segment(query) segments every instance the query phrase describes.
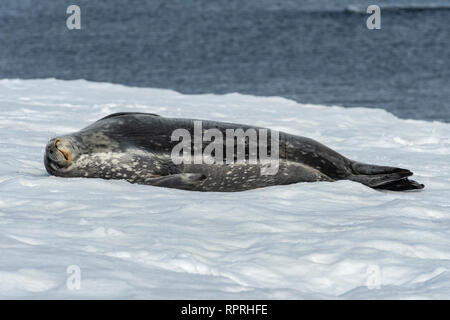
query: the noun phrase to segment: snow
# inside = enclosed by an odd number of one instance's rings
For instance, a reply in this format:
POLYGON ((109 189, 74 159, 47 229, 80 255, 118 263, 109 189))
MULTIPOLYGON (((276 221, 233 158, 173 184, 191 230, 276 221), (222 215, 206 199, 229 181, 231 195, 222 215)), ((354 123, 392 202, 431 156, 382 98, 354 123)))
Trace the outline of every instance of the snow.
POLYGON ((43 80, 0 80, 0 298, 58 298, 261 299, 285 299, 450 298, 450 124, 399 119, 383 110, 360 108, 353 109, 301 104, 278 97, 257 97, 238 94, 216 95, 185 95, 168 90, 144 88, 132 88, 114 84, 47 79, 43 80), (51 137, 79 130, 101 117, 120 111, 150 112, 169 117, 187 117, 259 125, 313 138, 355 160, 377 164, 405 167, 415 172, 414 178, 427 186, 420 192, 380 192, 351 181, 306 183, 272 187, 237 193, 202 193, 130 184, 126 182, 95 179, 66 179, 48 176, 43 165, 44 146, 51 137), (67 284, 69 266, 79 266, 82 286, 77 290, 67 284))

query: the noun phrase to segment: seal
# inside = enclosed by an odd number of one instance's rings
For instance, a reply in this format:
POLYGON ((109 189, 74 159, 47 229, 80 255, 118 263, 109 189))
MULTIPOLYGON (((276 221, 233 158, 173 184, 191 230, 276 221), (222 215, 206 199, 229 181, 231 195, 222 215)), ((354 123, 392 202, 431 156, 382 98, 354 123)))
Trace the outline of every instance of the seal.
POLYGON ((304 182, 350 180, 358 182, 372 188, 398 191, 420 189, 425 186, 407 178, 414 173, 406 169, 366 164, 350 160, 337 152, 318 142, 308 138, 258 127, 229 123, 188 119, 167 118, 147 113, 115 113, 99 120, 87 127, 77 132, 52 139, 47 143, 44 161, 47 172, 52 175, 62 177, 81 177, 125 180, 134 183, 196 191, 241 191, 270 186, 304 182), (234 161, 239 153, 239 147, 234 145, 230 148, 217 139, 221 135, 227 136, 226 142, 236 143, 241 132, 247 133, 253 130, 257 133, 254 140, 250 135, 244 135, 245 147, 241 161, 234 161), (260 153, 269 147, 268 156, 277 156, 276 169, 271 174, 267 174, 261 169, 268 166, 260 153), (184 141, 187 148, 180 148, 180 137, 173 133, 178 131, 194 136, 193 140, 184 141), (196 161, 196 157, 190 158, 192 153, 201 155, 200 159, 206 159, 202 153, 207 151, 219 161, 196 161), (210 137, 199 141, 195 136, 199 131, 203 138, 210 132, 215 132, 214 140, 210 137), (263 130, 267 130, 267 142, 264 138, 263 130), (180 162, 180 157, 191 161, 180 162), (230 131, 235 134, 229 140, 230 131), (257 144, 252 150, 251 142, 257 144), (256 154, 256 161, 250 158, 256 154), (230 149, 234 156, 229 157, 230 149))

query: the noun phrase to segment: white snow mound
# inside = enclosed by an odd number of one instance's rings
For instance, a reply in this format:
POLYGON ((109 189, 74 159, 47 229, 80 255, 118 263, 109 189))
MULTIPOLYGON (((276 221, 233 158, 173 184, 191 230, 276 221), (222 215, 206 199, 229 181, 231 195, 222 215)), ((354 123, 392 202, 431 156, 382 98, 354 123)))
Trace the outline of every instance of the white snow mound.
POLYGON ((43 80, 0 80, 0 298, 126 298, 289 299, 334 298, 338 299, 393 298, 450 298, 450 124, 399 119, 385 111, 377 109, 332 107, 301 104, 279 97, 257 97, 238 94, 216 95, 186 95, 163 89, 133 88, 113 84, 47 79, 43 80), (130 184, 126 182, 95 179, 66 179, 48 176, 43 165, 44 148, 49 138, 79 130, 103 116, 120 111, 150 112, 169 117, 184 117, 225 121, 263 126, 316 139, 352 159, 364 162, 408 168, 415 173, 413 178, 427 186, 421 192, 380 192, 351 181, 306 183, 272 187, 237 193, 201 193, 130 184))

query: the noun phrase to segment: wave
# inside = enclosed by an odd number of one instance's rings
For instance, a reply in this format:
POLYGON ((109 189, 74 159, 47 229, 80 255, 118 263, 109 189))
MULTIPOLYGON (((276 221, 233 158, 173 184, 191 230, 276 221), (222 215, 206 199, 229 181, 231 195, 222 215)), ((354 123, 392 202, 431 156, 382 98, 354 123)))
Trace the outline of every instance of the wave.
MULTIPOLYGON (((450 10, 450 5, 424 5, 390 5, 386 6, 381 4, 380 6, 381 11, 408 12, 432 11, 445 11, 450 10)), ((355 5, 350 5, 345 8, 345 12, 365 14, 367 13, 367 6, 355 5)))

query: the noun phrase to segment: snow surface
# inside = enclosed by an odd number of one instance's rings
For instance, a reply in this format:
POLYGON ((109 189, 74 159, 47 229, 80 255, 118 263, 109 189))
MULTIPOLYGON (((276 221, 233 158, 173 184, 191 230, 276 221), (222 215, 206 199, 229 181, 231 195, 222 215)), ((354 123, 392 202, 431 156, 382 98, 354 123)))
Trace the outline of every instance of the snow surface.
POLYGON ((278 97, 255 97, 238 94, 218 95, 185 95, 162 89, 132 88, 103 82, 47 80, 0 80, 0 298, 145 298, 218 299, 403 298, 450 298, 450 124, 399 119, 383 110, 359 108, 352 109, 301 104, 278 97), (43 165, 44 146, 51 137, 79 130, 101 117, 120 111, 150 112, 170 117, 188 117, 259 125, 313 138, 355 160, 377 164, 405 167, 415 172, 415 179, 427 186, 422 192, 380 192, 351 181, 307 183, 267 188, 238 193, 200 193, 95 179, 67 179, 48 176, 43 165), (66 271, 73 264, 81 269, 81 289, 71 290, 65 285, 69 275, 66 271))

